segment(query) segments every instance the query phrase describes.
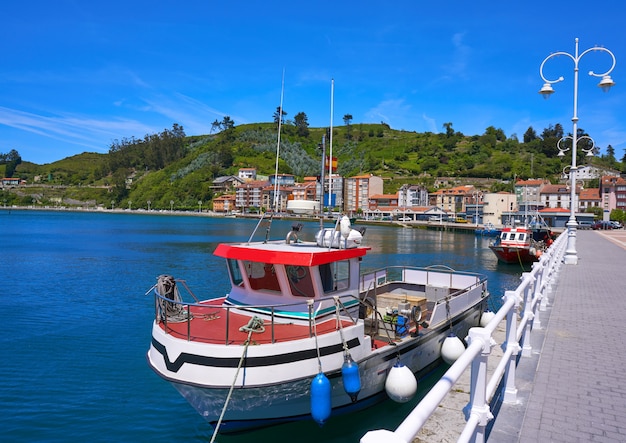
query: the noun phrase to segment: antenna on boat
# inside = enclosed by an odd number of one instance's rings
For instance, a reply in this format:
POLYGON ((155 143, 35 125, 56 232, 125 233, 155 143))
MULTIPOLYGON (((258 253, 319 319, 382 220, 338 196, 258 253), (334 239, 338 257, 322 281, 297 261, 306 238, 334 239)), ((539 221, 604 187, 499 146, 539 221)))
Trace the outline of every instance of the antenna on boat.
POLYGON ((281 88, 281 94, 279 110, 278 123, 277 147, 276 150, 275 177, 274 192, 273 211, 276 211, 278 204, 278 173, 279 163, 280 149, 281 133, 281 129, 283 110, 284 86, 284 82, 285 70, 283 69, 281 88))
POLYGON ((321 187, 320 200, 320 230, 323 230, 324 226, 324 207, 325 195, 324 191, 325 179, 325 168, 326 146, 326 136, 324 133, 322 136, 322 143, 319 145, 322 151, 321 160, 321 169, 320 180, 321 184, 320 189, 321 187))
POLYGON ((280 150, 281 132, 283 113, 284 85, 285 71, 283 67, 283 70, 281 84, 281 92, 280 103, 278 111, 278 127, 275 170, 274 181, 275 179, 274 188, 274 197, 272 203, 272 212, 267 226, 265 242, 267 243, 269 240, 271 225, 274 214, 277 211, 279 194, 278 195, 279 185, 278 174, 280 150))
POLYGON ((329 185, 328 200, 329 206, 331 206, 332 200, 332 179, 333 157, 333 124, 334 102, 334 79, 331 79, 331 97, 330 120, 330 125, 329 144, 330 148, 329 157, 329 185))

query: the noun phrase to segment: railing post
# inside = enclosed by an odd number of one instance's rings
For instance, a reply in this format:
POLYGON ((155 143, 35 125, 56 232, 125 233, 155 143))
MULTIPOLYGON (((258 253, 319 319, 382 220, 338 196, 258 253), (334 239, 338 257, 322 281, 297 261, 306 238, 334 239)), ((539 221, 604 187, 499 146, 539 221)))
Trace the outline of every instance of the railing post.
POLYGON ((525 330, 521 338, 522 356, 531 356, 532 348, 530 341, 532 329, 532 322, 534 315, 532 309, 532 295, 534 287, 534 278, 528 273, 523 273, 523 281, 527 279, 529 280, 527 285, 523 289, 524 294, 523 299, 524 311, 523 318, 525 330))
POLYGON ((559 243, 555 243, 551 247, 551 255, 547 270, 548 274, 545 283, 545 287, 539 310, 543 312, 546 311, 549 301, 549 296, 552 295, 554 285, 558 279, 558 276, 560 268, 560 261, 561 259, 559 243))
POLYGON ((472 361, 471 370, 470 401, 469 405, 470 409, 470 417, 474 416, 477 422, 476 432, 474 441, 478 443, 484 443, 486 440, 486 426, 493 417, 488 403, 487 392, 488 376, 487 378, 488 359, 491 349, 491 334, 487 329, 474 327, 469 330, 469 336, 468 341, 470 345, 477 340, 482 343, 482 349, 480 354, 472 361))
POLYGON ((516 362, 520 347, 517 341, 517 315, 519 308, 520 298, 515 291, 506 291, 504 297, 508 302, 509 298, 514 300, 514 306, 507 312, 506 331, 506 350, 511 349, 511 356, 506 366, 504 378, 504 394, 503 403, 517 403, 516 372, 516 362))
POLYGON ((541 322, 539 317, 536 313, 540 302, 543 298, 543 294, 544 272, 546 272, 547 262, 539 262, 538 264, 539 268, 535 274, 536 278, 533 294, 533 299, 531 303, 533 304, 533 314, 532 329, 541 329, 541 322), (535 299, 537 301, 535 304, 535 299))

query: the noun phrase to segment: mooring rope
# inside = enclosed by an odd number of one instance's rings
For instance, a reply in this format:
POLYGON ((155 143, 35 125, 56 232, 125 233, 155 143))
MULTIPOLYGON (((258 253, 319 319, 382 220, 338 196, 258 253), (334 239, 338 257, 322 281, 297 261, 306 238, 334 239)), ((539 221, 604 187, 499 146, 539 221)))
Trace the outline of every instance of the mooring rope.
POLYGON ((238 364, 238 366, 232 383, 223 408, 210 441, 212 443, 214 442, 216 438, 228 405, 231 398, 234 387, 251 341, 251 336, 253 332, 257 332, 261 333, 265 331, 262 319, 256 316, 253 316, 246 325, 239 328, 239 330, 243 332, 247 331, 248 335, 247 339, 244 343, 244 350, 238 364))

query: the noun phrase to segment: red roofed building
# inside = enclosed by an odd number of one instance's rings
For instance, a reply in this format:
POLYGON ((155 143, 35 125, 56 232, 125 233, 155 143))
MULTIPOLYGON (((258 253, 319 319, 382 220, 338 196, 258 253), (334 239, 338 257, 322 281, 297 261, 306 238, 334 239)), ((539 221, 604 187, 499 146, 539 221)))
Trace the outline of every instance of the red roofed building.
POLYGON ((373 210, 380 208, 387 208, 394 209, 398 207, 398 194, 377 194, 369 197, 368 202, 368 209, 373 210))
POLYGON ((578 211, 585 211, 589 208, 596 207, 600 207, 602 201, 599 188, 591 188, 587 189, 581 189, 578 199, 579 200, 578 211))

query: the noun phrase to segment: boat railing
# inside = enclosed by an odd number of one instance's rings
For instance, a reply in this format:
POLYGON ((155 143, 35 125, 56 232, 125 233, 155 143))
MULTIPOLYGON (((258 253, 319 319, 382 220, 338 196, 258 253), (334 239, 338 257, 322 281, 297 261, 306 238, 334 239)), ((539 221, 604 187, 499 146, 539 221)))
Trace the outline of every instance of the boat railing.
MULTIPOLYGON (((160 294, 156 285, 151 289, 154 296, 155 306, 155 321, 163 324, 163 328, 166 332, 191 341, 222 342, 221 338, 217 339, 212 335, 202 336, 202 328, 193 328, 193 319, 198 318, 210 320, 225 316, 225 335, 223 339, 224 344, 233 343, 229 327, 233 321, 233 317, 236 312, 245 311, 264 319, 264 328, 271 331, 271 344, 277 341, 276 326, 283 325, 293 320, 301 320, 308 323, 307 337, 314 337, 316 328, 321 322, 336 319, 334 329, 339 329, 345 322, 356 324, 358 320, 358 315, 354 315, 361 303, 358 297, 350 294, 344 294, 340 296, 328 296, 317 299, 309 299, 297 302, 267 305, 246 305, 224 304, 225 297, 200 302, 184 280, 176 279, 176 283, 181 285, 194 300, 186 302, 184 294, 178 299, 172 299, 164 295, 160 294)), ((299 332, 298 337, 303 336, 299 332)))
POLYGON ((516 366, 520 350, 522 358, 532 356, 531 335, 534 328, 540 329, 541 325, 536 310, 543 311, 547 309, 548 299, 557 283, 567 243, 567 236, 561 235, 556 240, 533 266, 530 272, 523 273, 520 285, 514 290, 505 291, 503 305, 485 326, 470 328, 468 336, 469 346, 394 431, 384 430, 372 430, 361 438, 361 443, 406 442, 412 441, 467 369, 471 367, 470 386, 470 402, 464 410, 466 417, 466 423, 457 442, 485 442, 487 425, 493 417, 490 407, 497 392, 501 402, 508 404, 518 403, 516 383, 516 366), (506 317, 506 338, 502 348, 504 352, 490 376, 487 369, 495 330, 506 317))
POLYGON ((456 270, 443 265, 434 265, 425 268, 405 266, 392 266, 365 273, 361 276, 360 287, 360 293, 370 295, 376 295, 387 290, 395 284, 412 284, 417 287, 432 288, 445 288, 445 295, 432 300, 437 303, 444 303, 449 297, 457 295, 467 290, 486 283, 487 279, 484 275, 456 270))

